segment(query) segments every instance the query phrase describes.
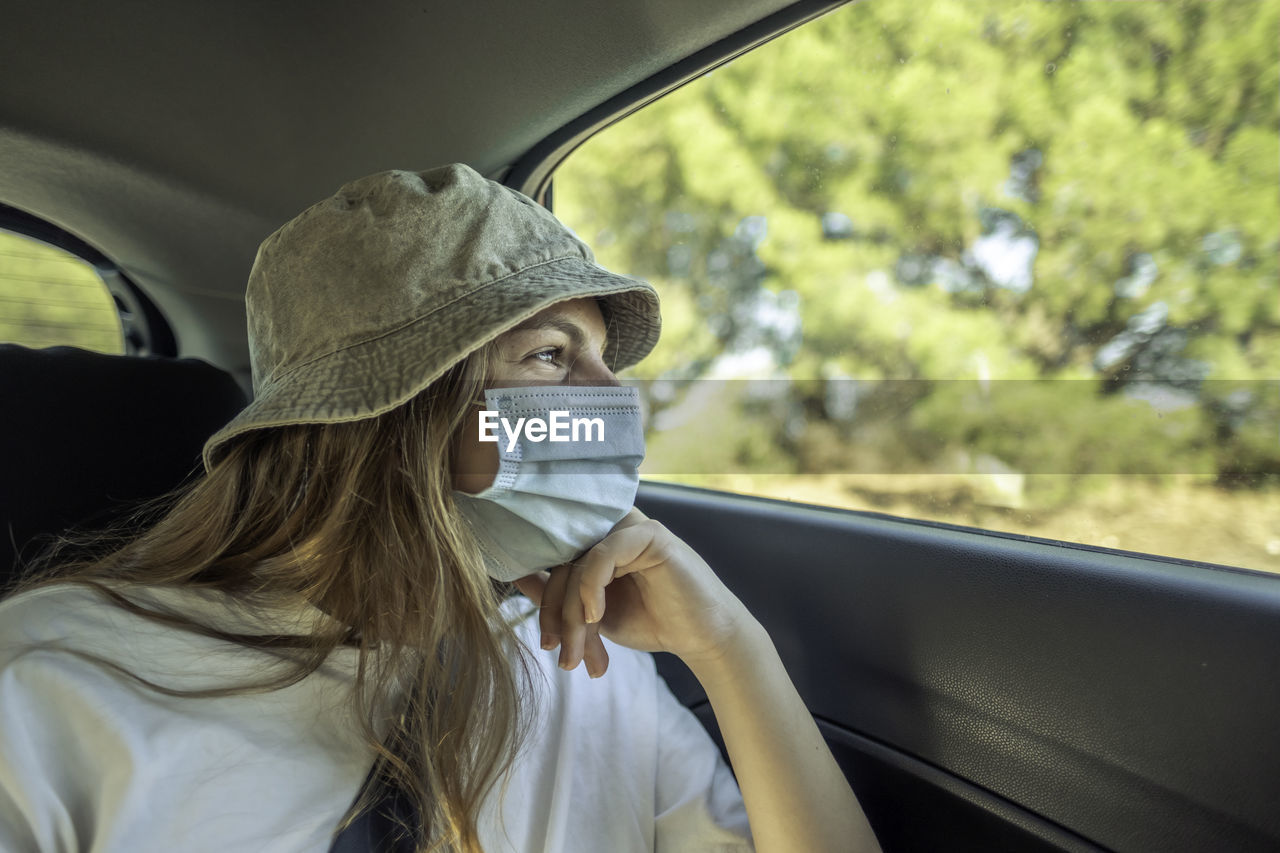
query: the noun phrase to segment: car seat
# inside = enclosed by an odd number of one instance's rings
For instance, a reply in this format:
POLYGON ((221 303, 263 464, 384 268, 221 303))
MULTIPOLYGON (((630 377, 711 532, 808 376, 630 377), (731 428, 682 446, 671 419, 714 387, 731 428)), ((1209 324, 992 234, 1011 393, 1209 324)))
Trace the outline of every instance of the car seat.
POLYGON ((144 499, 156 497, 176 487, 201 470, 200 455, 205 440, 247 404, 245 393, 229 374, 201 360, 107 355, 64 346, 36 350, 14 344, 0 344, 0 438, 6 451, 0 477, 0 591, 14 582, 30 559, 59 534, 73 527, 89 529, 117 520, 144 499))
MULTIPOLYGON (((5 451, 0 483, 0 592, 15 583, 31 559, 58 535, 72 528, 92 529, 124 518, 138 503, 170 491, 202 471, 201 453, 204 441, 248 403, 245 393, 229 374, 201 360, 106 355, 70 347, 33 349, 14 344, 0 344, 0 441, 5 451)), ((338 836, 332 849, 337 853, 389 853, 414 849, 407 840, 397 838, 399 828, 414 812, 394 791, 382 791, 378 804, 338 836)))

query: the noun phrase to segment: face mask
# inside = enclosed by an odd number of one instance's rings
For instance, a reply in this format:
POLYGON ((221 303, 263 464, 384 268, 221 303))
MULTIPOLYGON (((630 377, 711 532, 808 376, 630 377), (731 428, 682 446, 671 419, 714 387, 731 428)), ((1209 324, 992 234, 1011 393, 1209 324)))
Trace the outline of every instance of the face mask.
POLYGON ((631 387, 536 386, 485 390, 486 410, 498 415, 482 415, 482 428, 491 424, 490 434, 496 436, 501 464, 492 486, 474 495, 455 490, 454 499, 480 544, 489 576, 506 582, 571 561, 603 539, 632 508, 639 481, 638 468, 645 454, 638 391, 631 387))

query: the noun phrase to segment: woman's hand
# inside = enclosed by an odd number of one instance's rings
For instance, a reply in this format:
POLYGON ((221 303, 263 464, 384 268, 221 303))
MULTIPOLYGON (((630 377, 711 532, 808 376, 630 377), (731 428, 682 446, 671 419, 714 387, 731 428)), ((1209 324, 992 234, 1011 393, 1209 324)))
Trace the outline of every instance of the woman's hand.
POLYGON ((523 593, 540 605, 544 649, 561 645, 560 666, 571 670, 584 660, 592 677, 602 675, 609 663, 600 636, 641 651, 669 651, 684 660, 707 692, 742 792, 757 851, 879 851, 878 844, 857 800, 784 667, 768 634, 691 547, 634 508, 606 537, 576 562, 515 581, 523 593))
POLYGON ((609 663, 600 636, 641 651, 669 651, 683 659, 707 692, 742 792, 757 851, 879 851, 878 844, 857 800, 788 675, 768 634, 687 544, 634 508, 603 540, 573 563, 515 581, 523 593, 540 605, 544 649, 561 645, 560 666, 571 670, 584 660, 593 678, 603 674, 609 663))
POLYGON ((665 651, 675 654, 690 666, 716 660, 755 622, 752 616, 695 551, 659 523, 634 508, 608 535, 575 562, 516 580, 519 590, 539 605, 543 649, 561 647, 559 666, 571 670, 584 661, 591 677, 600 677, 608 667, 608 657, 599 636, 640 651, 665 651))

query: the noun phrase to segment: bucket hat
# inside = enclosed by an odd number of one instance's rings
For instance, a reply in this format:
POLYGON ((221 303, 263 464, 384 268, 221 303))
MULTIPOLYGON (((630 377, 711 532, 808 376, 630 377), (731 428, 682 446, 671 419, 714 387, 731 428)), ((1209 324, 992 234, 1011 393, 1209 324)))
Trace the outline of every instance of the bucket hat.
POLYGON ((204 444, 205 469, 211 469, 226 442, 249 431, 293 424, 347 422, 377 416, 408 401, 471 352, 555 302, 581 297, 599 297, 608 332, 606 350, 616 371, 636 363, 656 345, 660 329, 658 296, 646 281, 608 271, 596 263, 592 251, 549 212, 527 196, 484 177, 462 163, 419 172, 392 170, 351 181, 277 230, 261 244, 248 279, 246 301, 254 400, 204 444))

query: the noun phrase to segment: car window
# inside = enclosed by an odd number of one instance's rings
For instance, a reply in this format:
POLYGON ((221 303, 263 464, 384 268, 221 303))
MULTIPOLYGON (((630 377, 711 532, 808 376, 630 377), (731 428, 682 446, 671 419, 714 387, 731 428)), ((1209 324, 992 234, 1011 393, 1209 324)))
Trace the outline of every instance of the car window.
POLYGON ((1277 104, 1280 99, 1280 2, 1034 2, 869 0, 838 9, 697 79, 601 132, 573 153, 556 171, 552 196, 557 214, 595 249, 602 264, 650 279, 663 295, 665 330, 656 352, 632 374, 646 382, 651 434, 647 478, 1248 568, 1280 572, 1280 173, 1277 104))
POLYGON ((115 303, 102 278, 91 264, 74 255, 36 240, 10 232, 0 231, 0 342, 11 342, 33 347, 68 345, 113 354, 125 352, 121 322, 115 303))

